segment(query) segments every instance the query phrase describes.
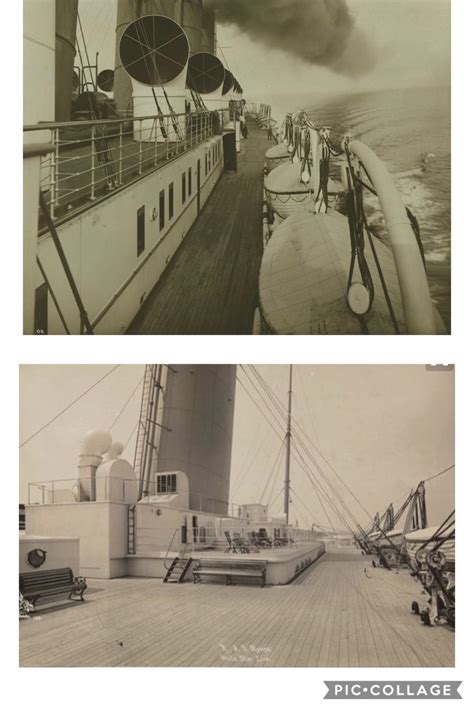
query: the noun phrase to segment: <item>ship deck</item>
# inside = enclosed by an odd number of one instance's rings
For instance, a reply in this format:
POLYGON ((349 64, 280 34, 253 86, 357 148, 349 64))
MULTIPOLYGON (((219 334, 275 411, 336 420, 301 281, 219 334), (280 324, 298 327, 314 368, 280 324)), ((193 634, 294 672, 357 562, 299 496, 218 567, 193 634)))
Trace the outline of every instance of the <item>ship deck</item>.
POLYGON ((420 598, 420 587, 404 569, 398 573, 372 567, 371 560, 348 548, 330 548, 326 554, 289 585, 260 588, 252 584, 227 586, 213 583, 169 585, 157 579, 125 578, 104 581, 90 580, 84 603, 59 602, 38 607, 38 612, 20 623, 20 666, 161 666, 338 667, 454 667, 454 632, 445 626, 426 628, 410 611, 411 599, 420 598))
POLYGON ((129 328, 128 334, 175 334, 179 335, 212 334, 251 334, 254 312, 257 305, 258 275, 263 250, 262 241, 263 157, 270 144, 266 132, 258 128, 255 122, 248 119, 248 140, 242 139, 237 173, 224 173, 196 221, 167 268, 129 328))

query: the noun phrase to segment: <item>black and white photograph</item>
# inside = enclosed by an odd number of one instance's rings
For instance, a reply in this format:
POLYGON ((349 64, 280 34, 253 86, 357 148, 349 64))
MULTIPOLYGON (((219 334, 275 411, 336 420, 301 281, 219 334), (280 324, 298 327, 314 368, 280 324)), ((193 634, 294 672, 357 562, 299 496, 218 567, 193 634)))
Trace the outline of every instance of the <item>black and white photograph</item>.
POLYGON ((472 708, 472 403, 474 399, 471 336, 473 240, 470 81, 474 11, 466 0, 23 0, 5 5, 2 42, 3 92, 4 259, 1 363, 3 499, 4 694, 12 708, 56 711, 72 705, 119 711, 149 706, 177 711, 189 704, 196 711, 318 710, 333 700, 401 704, 408 700, 463 702, 472 708))
POLYGON ((146 365, 23 365, 20 370, 20 507, 19 512, 20 666, 27 667, 405 667, 432 668, 455 667, 454 366, 400 365, 146 365))
POLYGON ((451 332, 451 53, 450 0, 24 0, 24 115, 23 334, 28 335, 98 334, 103 335, 445 335, 451 332))

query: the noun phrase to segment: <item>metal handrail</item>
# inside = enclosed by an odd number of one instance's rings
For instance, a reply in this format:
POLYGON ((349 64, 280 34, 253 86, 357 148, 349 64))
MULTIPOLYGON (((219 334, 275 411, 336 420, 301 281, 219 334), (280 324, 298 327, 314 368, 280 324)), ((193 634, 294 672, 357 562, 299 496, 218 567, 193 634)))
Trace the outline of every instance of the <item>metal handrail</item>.
POLYGON ((166 570, 169 570, 167 563, 168 556, 171 549, 172 544, 173 544, 176 533, 181 529, 179 527, 175 529, 164 558, 164 566, 166 570))
MULTIPOLYGON (((134 492, 138 498, 138 492, 139 482, 137 478, 125 479, 119 477, 97 476, 89 478, 79 478, 57 479, 28 483, 28 503, 30 504, 33 497, 31 493, 35 486, 42 492, 42 503, 44 503, 44 493, 63 491, 74 492, 74 488, 81 484, 97 485, 101 482, 107 482, 106 494, 109 498, 111 494, 112 485, 122 484, 120 495, 113 499, 125 503, 128 493, 134 492)), ((165 496, 171 494, 187 494, 189 498, 189 503, 193 505, 192 510, 209 512, 211 505, 215 508, 216 504, 227 506, 227 512, 219 515, 224 518, 234 518, 228 512, 242 505, 218 499, 209 497, 197 492, 179 488, 175 491, 161 492, 156 491, 156 486, 154 481, 148 496, 141 500, 142 505, 157 506, 159 502, 146 501, 151 496, 165 496)))
MULTIPOLYGON (((214 118, 217 114, 222 128, 230 117, 229 108, 195 110, 178 114, 150 115, 135 117, 87 120, 67 122, 47 122, 23 127, 25 134, 31 142, 32 134, 46 131, 50 132, 50 142, 54 150, 41 160, 40 184, 53 221, 70 218, 79 209, 89 207, 95 200, 115 194, 118 189, 163 165, 214 135, 214 118), (160 129, 164 125, 164 136, 160 129)), ((44 230, 40 223, 40 234, 44 230)))
MULTIPOLYGON (((36 124, 30 124, 22 126, 24 131, 35 131, 50 130, 64 128, 75 128, 87 126, 93 126, 109 124, 126 123, 142 120, 154 120, 158 119, 157 114, 144 115, 146 116, 119 118, 86 120, 63 122, 43 122, 36 124)), ((187 112, 172 114, 165 114, 160 118, 167 119, 173 117, 178 118, 184 115, 184 117, 201 114, 209 114, 218 111, 230 111, 226 108, 210 110, 196 110, 191 112, 187 112)))

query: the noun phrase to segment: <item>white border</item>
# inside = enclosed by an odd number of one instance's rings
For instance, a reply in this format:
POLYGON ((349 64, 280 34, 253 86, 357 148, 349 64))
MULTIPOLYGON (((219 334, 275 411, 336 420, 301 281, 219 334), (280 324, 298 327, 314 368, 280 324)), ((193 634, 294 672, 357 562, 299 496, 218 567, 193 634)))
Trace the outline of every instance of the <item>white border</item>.
MULTIPOLYGON (((323 678, 408 679, 463 679, 462 702, 444 702, 457 708, 474 699, 472 673, 473 618, 471 601, 473 472, 472 413, 474 399, 472 349, 472 285, 474 274, 473 234, 472 83, 474 11, 470 0, 453 0, 453 164, 452 337, 347 337, 273 338, 95 337, 93 350, 87 338, 21 337, 21 165, 18 159, 21 149, 21 77, 20 2, 9 3, 2 40, 3 77, 10 76, 2 92, 2 216, 3 266, 1 280, 3 313, 2 318, 2 452, 4 548, 2 558, 2 660, 4 699, 13 708, 57 709, 70 705, 96 708, 127 709, 140 707, 173 708, 191 704, 195 709, 254 709, 272 706, 278 709, 311 709, 319 706, 324 695, 323 678), (18 363, 84 363, 185 362, 234 362, 237 355, 240 362, 265 363, 396 363, 455 362, 457 386, 456 426, 457 448, 458 568, 458 619, 456 668, 439 670, 357 669, 281 669, 255 670, 149 669, 19 670, 16 613, 17 517, 16 501, 18 460, 18 363)), ((390 709, 402 703, 391 700, 390 709)), ((353 708, 364 702, 351 702, 353 708)))

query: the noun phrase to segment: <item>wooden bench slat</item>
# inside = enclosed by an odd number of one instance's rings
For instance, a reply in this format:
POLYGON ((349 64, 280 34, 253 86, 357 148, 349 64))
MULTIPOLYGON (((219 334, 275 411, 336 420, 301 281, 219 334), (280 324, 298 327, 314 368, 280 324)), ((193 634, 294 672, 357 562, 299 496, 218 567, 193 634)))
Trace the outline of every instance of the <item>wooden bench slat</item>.
POLYGON ((79 595, 83 601, 83 594, 87 586, 84 578, 81 581, 75 580, 73 572, 71 568, 63 568, 54 570, 38 571, 19 574, 19 584, 20 592, 24 598, 32 600, 34 602, 41 597, 51 596, 63 593, 69 593, 70 598, 72 594, 79 595))
POLYGON ((196 572, 201 575, 231 575, 238 576, 257 577, 261 577, 263 571, 248 571, 231 569, 227 570, 211 569, 198 569, 196 572))

